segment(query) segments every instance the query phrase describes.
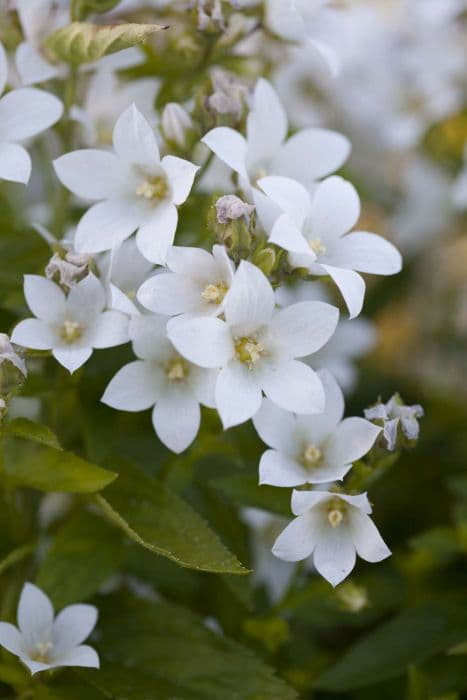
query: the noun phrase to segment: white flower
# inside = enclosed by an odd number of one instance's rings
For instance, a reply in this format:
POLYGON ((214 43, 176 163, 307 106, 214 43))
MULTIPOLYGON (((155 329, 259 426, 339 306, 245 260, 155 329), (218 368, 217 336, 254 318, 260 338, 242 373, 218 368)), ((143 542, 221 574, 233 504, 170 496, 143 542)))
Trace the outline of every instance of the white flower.
MULTIPOLYGON (((0 99, 0 179, 26 184, 29 180, 31 173, 31 158, 25 149, 17 143, 34 136, 50 127, 61 117, 63 109, 62 103, 58 98, 43 91, 32 88, 21 88, 9 92, 0 99)), ((6 53, 0 42, 0 95, 6 86, 8 69, 6 53)))
POLYGON ((368 420, 377 421, 381 423, 383 427, 383 435, 389 451, 393 451, 396 448, 398 429, 400 425, 402 432, 408 440, 417 440, 419 436, 419 428, 418 419, 424 416, 423 406, 417 404, 413 405, 404 405, 399 395, 395 393, 386 404, 379 403, 365 410, 365 416, 368 420))
POLYGON ((288 487, 306 484, 322 484, 343 479, 352 466, 352 463, 367 453, 382 430, 363 418, 353 417, 342 420, 344 412, 344 401, 342 393, 334 379, 328 372, 322 371, 318 373, 325 391, 325 408, 323 414, 310 416, 296 416, 279 408, 266 399, 253 419, 256 430, 263 441, 271 448, 262 454, 259 469, 259 484, 288 487))
POLYGON ((93 648, 82 643, 94 629, 97 619, 98 611, 94 606, 82 604, 71 605, 65 608, 54 618, 54 611, 48 596, 33 584, 27 582, 23 587, 19 602, 17 616, 18 628, 8 623, 0 622, 0 645, 19 658, 33 675, 39 672, 58 667, 69 666, 99 668, 99 657, 93 648))
POLYGON ((102 398, 103 403, 120 410, 133 411, 142 411, 153 407, 152 420, 155 431, 161 441, 174 452, 179 453, 186 449, 193 441, 198 433, 200 422, 200 403, 209 407, 214 407, 214 387, 216 371, 203 369, 188 362, 179 355, 167 338, 166 328, 167 317, 152 315, 141 315, 130 319, 130 332, 134 353, 139 359, 126 365, 118 371, 107 387, 102 398))
POLYGON ((119 117, 113 132, 113 142, 114 152, 90 149, 79 150, 64 155, 54 161, 56 173, 64 185, 79 197, 97 202, 84 215, 79 222, 76 233, 75 244, 79 252, 97 253, 110 249, 127 238, 137 230, 136 242, 142 254, 150 261, 161 264, 165 263, 166 253, 174 238, 178 220, 177 206, 183 203, 188 196, 198 167, 185 160, 168 155, 161 159, 155 134, 146 120, 133 104, 119 117))
POLYGON ((225 428, 242 423, 250 418, 259 410, 262 400, 262 393, 283 408, 298 413, 318 413, 324 409, 324 393, 320 380, 311 368, 296 359, 314 352, 324 345, 335 330, 338 319, 337 308, 321 302, 303 302, 275 312, 274 292, 266 277, 258 268, 242 260, 224 304, 225 321, 216 318, 172 319, 168 325, 169 338, 184 357, 202 367, 221 368, 216 384, 216 406, 225 428))
POLYGON ((266 193, 284 212, 275 222, 269 239, 289 252, 290 262, 296 267, 306 267, 313 274, 330 276, 340 290, 352 317, 358 316, 362 308, 365 290, 365 284, 358 272, 388 275, 399 272, 402 264, 400 254, 393 245, 381 237, 371 233, 359 231, 348 233, 358 220, 360 213, 360 202, 356 191, 350 183, 335 175, 321 182, 312 195, 299 183, 289 178, 277 177, 262 178, 258 183, 266 193))
POLYGON ((370 517, 372 510, 366 493, 353 496, 327 492, 294 490, 292 497, 292 512, 297 516, 285 529, 278 538, 273 547, 273 554, 284 561, 300 561, 312 555, 315 569, 334 586, 346 578, 355 566, 357 554, 363 559, 369 562, 378 562, 388 557, 391 553, 370 517))
POLYGON ((256 85, 253 98, 253 106, 247 118, 246 138, 235 130, 227 127, 217 127, 206 134, 202 140, 215 154, 240 176, 243 186, 254 185, 258 179, 267 175, 279 175, 295 178, 308 188, 316 180, 322 178, 339 168, 345 162, 350 150, 350 144, 344 136, 335 132, 323 129, 311 128, 300 131, 287 140, 288 127, 286 114, 274 89, 265 79, 259 79, 256 85))
POLYGON ((152 277, 143 284, 137 294, 138 301, 145 307, 154 312, 171 316, 177 315, 190 316, 218 316, 223 312, 225 303, 234 275, 234 267, 223 246, 214 245, 212 255, 203 249, 188 247, 171 247, 167 254, 167 266, 171 272, 162 272, 152 277))
POLYGON ((124 241, 121 245, 117 246, 110 251, 98 256, 97 262, 102 278, 108 280, 109 286, 111 308, 121 311, 131 316, 140 313, 136 300, 137 291, 140 286, 154 270, 154 265, 144 258, 138 249, 134 237, 124 241))
POLYGON ((187 134, 193 127, 193 123, 190 116, 182 106, 177 103, 172 102, 165 105, 162 115, 162 130, 165 138, 169 143, 173 143, 180 148, 186 147, 187 134))
POLYGON ((55 359, 72 373, 86 362, 91 355, 93 349, 112 347, 128 341, 128 317, 116 310, 104 310, 106 305, 106 293, 102 284, 93 274, 89 274, 82 280, 71 288, 67 297, 57 284, 45 278, 34 275, 25 275, 24 292, 29 308, 36 317, 21 321, 15 328, 12 334, 11 341, 25 347, 40 350, 51 350, 55 359))

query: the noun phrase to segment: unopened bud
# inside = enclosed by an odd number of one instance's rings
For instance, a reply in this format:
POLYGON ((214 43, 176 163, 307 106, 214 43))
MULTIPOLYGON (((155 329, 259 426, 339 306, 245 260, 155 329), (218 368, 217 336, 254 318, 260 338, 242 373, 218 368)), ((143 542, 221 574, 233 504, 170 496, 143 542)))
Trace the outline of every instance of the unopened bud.
POLYGON ((162 127, 163 133, 167 141, 174 144, 180 148, 185 148, 187 144, 187 137, 188 133, 193 127, 193 123, 189 115, 183 107, 177 103, 171 102, 166 105, 163 111, 162 118, 162 127))
POLYGON ((82 279, 88 274, 91 260, 90 256, 70 251, 63 257, 58 253, 54 253, 47 266, 45 271, 47 279, 54 279, 66 288, 70 288, 82 279))
POLYGON ((198 20, 198 30, 203 31, 209 30, 222 31, 225 29, 225 25, 220 0, 198 0, 197 4, 198 20))
POLYGON ((268 276, 271 274, 275 267, 277 260, 276 253, 274 249, 270 247, 266 247, 258 251, 253 255, 251 260, 253 264, 260 268, 265 275, 268 276))
POLYGON ((343 609, 352 613, 357 613, 369 605, 367 590, 366 589, 351 582, 346 582, 336 589, 335 593, 343 609))
POLYGON ((236 123, 241 119, 245 107, 248 91, 247 86, 238 81, 238 76, 218 68, 214 68, 211 73, 211 79, 214 92, 206 98, 206 108, 216 117, 223 116, 221 117, 231 116, 236 123))
POLYGON ((244 217, 249 218, 250 214, 254 211, 255 207, 245 202, 235 195, 225 195, 217 200, 216 204, 217 218, 218 222, 222 224, 227 224, 231 221, 244 217))

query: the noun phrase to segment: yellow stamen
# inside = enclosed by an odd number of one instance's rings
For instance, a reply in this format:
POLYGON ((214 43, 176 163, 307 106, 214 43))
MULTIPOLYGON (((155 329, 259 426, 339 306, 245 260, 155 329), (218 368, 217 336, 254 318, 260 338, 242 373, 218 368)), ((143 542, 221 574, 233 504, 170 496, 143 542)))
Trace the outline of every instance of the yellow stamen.
POLYGON ((61 338, 66 342, 71 344, 80 338, 82 334, 83 330, 79 323, 75 321, 67 320, 64 321, 60 334, 61 338))
POLYGON ((52 643, 49 641, 45 642, 40 642, 35 645, 35 648, 31 655, 31 659, 37 662, 42 663, 50 663, 50 652, 53 647, 52 643))
POLYGON ((169 380, 176 382, 181 382, 185 380, 188 374, 188 366, 185 360, 177 357, 171 360, 168 364, 166 368, 166 374, 169 380))
POLYGON ((164 176, 158 175, 159 176, 150 177, 143 180, 138 184, 135 191, 136 195, 149 201, 160 201, 164 199, 168 192, 168 187, 167 182, 164 176))
POLYGON ((316 255, 325 254, 327 250, 326 246, 323 244, 320 238, 316 238, 309 241, 309 245, 311 249, 316 255))
POLYGON ((237 358, 251 369, 256 362, 261 358, 265 351, 264 345, 252 337, 242 337, 235 342, 235 350, 237 358))
POLYGON ((202 298, 209 303, 211 303, 219 305, 223 300, 228 290, 227 285, 223 282, 221 282, 216 285, 214 284, 210 284, 206 285, 206 286, 201 294, 202 298))
POLYGON ((321 460, 322 456, 321 450, 313 444, 309 444, 306 448, 303 453, 303 462, 305 466, 309 468, 313 468, 317 466, 321 460))

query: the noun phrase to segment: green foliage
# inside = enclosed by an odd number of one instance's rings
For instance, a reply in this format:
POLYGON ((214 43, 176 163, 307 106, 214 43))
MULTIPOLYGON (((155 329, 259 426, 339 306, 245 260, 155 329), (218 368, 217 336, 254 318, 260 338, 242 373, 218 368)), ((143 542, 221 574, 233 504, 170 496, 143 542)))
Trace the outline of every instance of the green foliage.
POLYGON ((154 33, 164 28, 154 24, 147 25, 141 24, 126 24, 114 26, 96 25, 79 22, 74 22, 71 24, 58 30, 48 37, 46 44, 47 48, 58 58, 75 66, 95 61, 106 55, 143 43, 154 33))
POLYGON ((84 20, 87 16, 89 14, 93 12, 98 13, 108 12, 119 4, 120 0, 71 0, 71 11, 72 19, 79 21, 84 20))

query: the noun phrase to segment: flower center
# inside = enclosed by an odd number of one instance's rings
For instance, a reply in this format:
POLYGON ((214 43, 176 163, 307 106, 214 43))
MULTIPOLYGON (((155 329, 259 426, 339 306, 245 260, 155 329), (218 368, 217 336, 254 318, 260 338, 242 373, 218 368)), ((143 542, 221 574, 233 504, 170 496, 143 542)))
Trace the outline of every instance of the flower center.
POLYGON ((78 322, 69 320, 67 318, 64 322, 60 332, 60 337, 67 343, 72 344, 82 336, 83 329, 78 322))
POLYGON ((337 528, 342 522, 347 509, 346 505, 341 499, 337 498, 332 498, 327 504, 327 517, 330 524, 333 528, 337 528))
POLYGON ((325 254, 327 250, 326 246, 323 244, 320 238, 314 238, 309 241, 309 245, 311 249, 316 255, 325 254))
POLYGON ((37 662, 42 663, 50 663, 50 653, 53 648, 52 642, 48 641, 43 642, 39 642, 35 645, 34 649, 31 654, 31 659, 37 662))
POLYGON ((312 469, 318 466, 321 460, 322 456, 321 450, 317 446, 313 444, 309 444, 305 449, 302 456, 302 461, 305 467, 312 469))
POLYGON ((214 284, 210 284, 206 285, 206 286, 201 294, 202 297, 206 302, 219 305, 223 300, 228 290, 227 285, 222 281, 216 285, 214 284))
POLYGON ((243 363, 244 363, 251 369, 256 362, 261 358, 265 351, 265 346, 253 337, 243 337, 235 341, 235 350, 237 358, 243 363))
POLYGON ((186 378, 188 374, 189 370, 187 362, 183 358, 177 357, 169 361, 166 367, 166 374, 169 380, 173 382, 183 382, 186 378))
POLYGON ((168 186, 166 178, 162 175, 155 176, 146 178, 137 185, 135 192, 137 196, 149 201, 161 201, 168 195, 168 186))

